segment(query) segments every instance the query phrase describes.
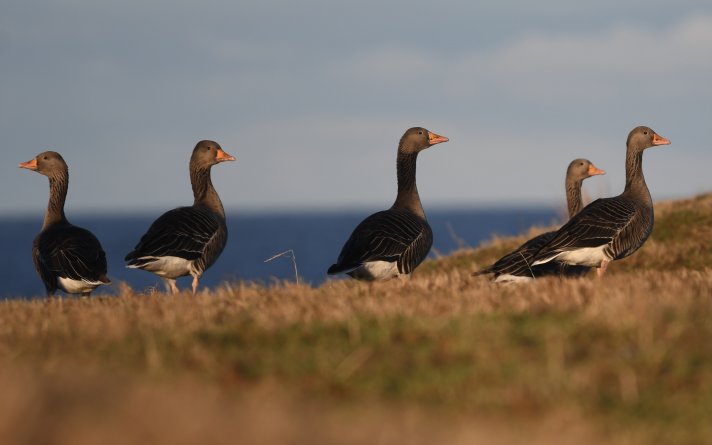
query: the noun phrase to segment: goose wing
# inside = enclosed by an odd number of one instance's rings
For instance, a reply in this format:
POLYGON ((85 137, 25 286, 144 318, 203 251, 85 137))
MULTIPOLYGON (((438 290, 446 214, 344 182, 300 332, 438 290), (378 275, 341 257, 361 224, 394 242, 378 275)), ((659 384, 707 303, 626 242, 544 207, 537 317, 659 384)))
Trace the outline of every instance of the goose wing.
POLYGON ((105 253, 96 237, 86 229, 70 225, 51 228, 39 234, 33 245, 33 260, 40 275, 45 284, 51 283, 50 287, 55 288, 56 277, 95 282, 101 281, 106 282, 107 265, 105 253))
POLYGON ((173 256, 189 260, 194 260, 202 257, 205 253, 216 241, 216 235, 224 224, 216 214, 208 209, 197 207, 180 207, 167 212, 155 220, 136 246, 124 259, 131 265, 140 262, 141 258, 173 256))
POLYGON ((639 209, 633 200, 618 195, 618 197, 599 199, 593 202, 572 218, 557 231, 554 237, 539 250, 534 256, 534 261, 540 264, 549 261, 564 252, 585 248, 592 248, 606 246, 612 258, 617 258, 621 255, 625 256, 632 245, 627 238, 641 219, 639 209))
POLYGON ((475 275, 480 275, 488 273, 493 273, 497 276, 504 274, 519 276, 526 276, 531 277, 536 275, 533 269, 533 256, 556 235, 556 231, 550 231, 539 235, 527 241, 509 253, 500 258, 493 264, 475 273, 475 275))
POLYGON ((391 209, 373 214, 360 223, 355 229, 343 247, 336 263, 329 268, 328 273, 333 274, 353 270, 366 262, 377 261, 397 262, 399 272, 407 274, 413 271, 426 257, 432 245, 433 240, 432 231, 426 220, 411 212, 399 209, 391 209))

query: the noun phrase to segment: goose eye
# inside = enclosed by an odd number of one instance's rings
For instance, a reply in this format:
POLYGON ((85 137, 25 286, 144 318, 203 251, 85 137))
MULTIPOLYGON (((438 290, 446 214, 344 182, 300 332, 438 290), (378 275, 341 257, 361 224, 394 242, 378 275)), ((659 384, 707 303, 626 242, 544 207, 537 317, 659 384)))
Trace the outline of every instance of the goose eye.
POLYGON ((45 155, 43 159, 45 160, 48 160, 48 157, 46 156, 45 155))
POLYGON ((644 134, 646 135, 649 133, 646 131, 644 131, 644 134))
POLYGON ((418 134, 421 135, 423 134, 422 131, 419 131, 418 134))

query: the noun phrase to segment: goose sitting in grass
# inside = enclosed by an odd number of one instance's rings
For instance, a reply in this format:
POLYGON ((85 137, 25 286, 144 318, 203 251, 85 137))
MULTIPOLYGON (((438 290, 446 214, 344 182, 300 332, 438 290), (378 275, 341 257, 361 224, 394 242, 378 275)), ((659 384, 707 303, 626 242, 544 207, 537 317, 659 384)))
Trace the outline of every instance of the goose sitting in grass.
MULTIPOLYGON (((581 276, 591 269, 585 266, 570 266, 556 261, 536 266, 532 265, 532 258, 539 249, 555 236, 556 231, 550 231, 537 236, 529 240, 511 252, 505 255, 493 264, 473 274, 480 275, 490 273, 494 275, 495 282, 503 282, 526 281, 539 277, 553 275, 572 277, 581 276)), ((569 218, 577 214, 583 207, 581 192, 582 182, 592 176, 606 174, 603 170, 598 169, 588 159, 575 159, 569 165, 566 172, 565 189, 569 218)))

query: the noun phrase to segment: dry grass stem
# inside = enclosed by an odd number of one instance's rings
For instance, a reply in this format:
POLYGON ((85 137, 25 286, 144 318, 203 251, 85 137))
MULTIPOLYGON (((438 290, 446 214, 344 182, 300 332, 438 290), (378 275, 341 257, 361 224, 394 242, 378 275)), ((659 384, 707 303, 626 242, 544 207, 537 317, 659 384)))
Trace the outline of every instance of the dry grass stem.
POLYGON ((299 284, 299 277, 298 273, 296 260, 296 256, 293 250, 291 249, 282 252, 277 254, 263 261, 266 263, 270 262, 278 258, 283 256, 287 256, 291 258, 294 270, 295 276, 295 280, 296 284, 299 284))

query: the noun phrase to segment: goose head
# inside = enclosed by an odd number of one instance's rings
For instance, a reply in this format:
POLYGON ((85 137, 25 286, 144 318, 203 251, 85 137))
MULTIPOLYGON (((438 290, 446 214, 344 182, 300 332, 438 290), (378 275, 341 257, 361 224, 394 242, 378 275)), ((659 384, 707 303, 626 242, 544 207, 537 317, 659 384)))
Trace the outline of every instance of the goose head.
POLYGON ((440 143, 449 141, 448 138, 429 131, 421 127, 414 127, 407 130, 401 138, 399 144, 399 152, 406 154, 416 154, 423 150, 440 143))
POLYGON ((597 168, 592 162, 586 159, 580 158, 572 161, 568 166, 566 175, 567 179, 575 181, 581 181, 592 176, 605 174, 605 171, 597 168))
POLYGON ((50 177, 67 172, 68 170, 67 164, 59 153, 52 151, 47 151, 37 155, 36 157, 26 162, 19 164, 19 167, 35 171, 43 175, 50 177))
POLYGON ((637 151, 642 151, 650 147, 670 144, 669 140, 659 135, 649 127, 645 126, 639 126, 630 131, 627 141, 627 148, 637 151))
POLYGON ((208 168, 221 162, 230 161, 236 161, 235 157, 230 155, 223 150, 218 143, 210 140, 202 140, 196 144, 192 154, 190 162, 191 168, 202 169, 208 168))

